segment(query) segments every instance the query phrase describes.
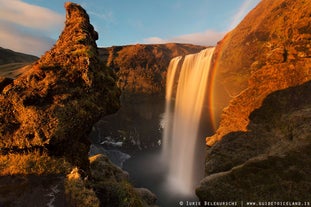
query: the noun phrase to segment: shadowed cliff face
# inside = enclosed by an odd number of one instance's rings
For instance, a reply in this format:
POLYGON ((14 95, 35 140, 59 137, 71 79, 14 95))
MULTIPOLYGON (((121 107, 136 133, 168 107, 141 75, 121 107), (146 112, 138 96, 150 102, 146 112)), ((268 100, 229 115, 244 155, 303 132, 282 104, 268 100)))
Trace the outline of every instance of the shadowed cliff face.
POLYGON ((218 115, 230 99, 229 105, 223 111, 218 129, 215 135, 207 139, 207 145, 212 145, 226 134, 233 131, 245 131, 249 121, 248 116, 255 109, 261 106, 263 99, 270 93, 274 91, 301 84, 311 79, 311 45, 310 41, 311 35, 311 4, 307 1, 283 0, 263 0, 260 4, 247 15, 244 20, 217 45, 214 60, 217 64, 215 64, 215 80, 214 89, 215 107, 218 115))
POLYGON ((207 176, 201 181, 201 185, 197 190, 197 194, 201 200, 214 201, 222 201, 226 200, 245 201, 309 201, 311 190, 311 177, 310 173, 311 153, 311 98, 310 94, 311 86, 311 81, 301 85, 272 93, 265 99, 261 107, 251 113, 247 132, 233 132, 226 135, 221 140, 208 150, 206 164, 206 172, 207 176))
POLYGON ((207 47, 185 44, 170 43, 168 44, 145 45, 141 44, 124 46, 117 46, 106 48, 100 48, 100 55, 108 66, 116 71, 118 78, 118 85, 125 94, 157 94, 161 93, 164 97, 165 90, 166 72, 170 61, 173 57, 182 56, 193 53, 197 53, 207 47))

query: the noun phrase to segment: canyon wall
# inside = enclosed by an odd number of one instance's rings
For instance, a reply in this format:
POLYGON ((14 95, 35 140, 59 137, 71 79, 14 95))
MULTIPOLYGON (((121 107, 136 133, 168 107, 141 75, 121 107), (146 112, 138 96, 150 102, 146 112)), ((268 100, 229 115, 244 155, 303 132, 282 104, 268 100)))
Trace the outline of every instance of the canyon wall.
POLYGON ((114 70, 118 76, 118 80, 117 84, 124 94, 130 95, 137 94, 143 94, 148 95, 161 94, 164 98, 165 92, 165 85, 167 69, 170 61, 173 57, 182 56, 193 53, 197 53, 207 47, 187 44, 169 43, 167 44, 161 44, 147 45, 141 44, 122 46, 115 46, 107 48, 100 48, 99 53, 106 65, 114 70))

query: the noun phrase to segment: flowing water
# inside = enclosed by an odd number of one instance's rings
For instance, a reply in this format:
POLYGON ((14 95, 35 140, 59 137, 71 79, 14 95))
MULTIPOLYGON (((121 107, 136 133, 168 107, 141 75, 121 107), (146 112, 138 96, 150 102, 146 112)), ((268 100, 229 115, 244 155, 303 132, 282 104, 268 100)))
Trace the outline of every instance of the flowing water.
POLYGON ((197 160, 195 156, 198 139, 200 123, 207 93, 209 69, 214 48, 207 48, 199 53, 188 55, 183 59, 179 57, 172 59, 168 69, 166 92, 166 103, 164 119, 164 129, 162 157, 168 169, 167 178, 167 186, 173 191, 185 195, 194 195, 195 179, 197 177, 195 164, 197 160))

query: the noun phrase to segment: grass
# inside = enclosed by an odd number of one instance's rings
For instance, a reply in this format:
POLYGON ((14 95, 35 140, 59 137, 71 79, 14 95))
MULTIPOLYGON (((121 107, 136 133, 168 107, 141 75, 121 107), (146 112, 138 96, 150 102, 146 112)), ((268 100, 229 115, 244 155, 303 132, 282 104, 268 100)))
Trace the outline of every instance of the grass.
POLYGON ((53 158, 46 154, 35 151, 36 152, 25 154, 16 154, 0 155, 0 176, 10 175, 23 174, 21 175, 32 174, 40 175, 51 174, 66 174, 71 170, 71 165, 63 158, 53 158))
POLYGON ((96 56, 96 51, 94 51, 94 48, 89 46, 86 46, 82 48, 78 48, 72 52, 72 55, 77 56, 84 55, 89 57, 92 58, 96 56))
POLYGON ((11 78, 15 78, 19 75, 25 71, 21 69, 27 65, 29 65, 32 63, 10 63, 8 64, 0 65, 0 76, 8 77, 11 78))
POLYGON ((109 205, 121 207, 137 207, 144 206, 144 201, 139 196, 136 192, 133 186, 128 182, 127 178, 121 170, 115 166, 106 158, 103 156, 97 155, 90 158, 90 165, 92 173, 92 180, 90 184, 97 192, 103 206, 109 205))
POLYGON ((66 197, 70 205, 70 206, 81 207, 86 207, 84 206, 91 207, 98 207, 100 206, 100 202, 92 188, 88 188, 85 184, 85 182, 81 177, 79 173, 77 168, 74 168, 71 173, 67 175, 67 178, 65 184, 65 191, 66 197))

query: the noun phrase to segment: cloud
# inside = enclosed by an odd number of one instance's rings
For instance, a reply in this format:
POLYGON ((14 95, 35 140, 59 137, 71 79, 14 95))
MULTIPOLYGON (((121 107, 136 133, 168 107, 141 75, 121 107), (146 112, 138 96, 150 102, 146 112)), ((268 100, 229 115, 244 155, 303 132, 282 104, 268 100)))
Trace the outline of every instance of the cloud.
POLYGON ((203 32, 187 34, 170 38, 166 39, 164 39, 157 37, 152 37, 144 39, 144 43, 151 44, 161 44, 171 42, 184 43, 188 43, 198 45, 212 46, 216 45, 216 43, 224 37, 225 33, 226 32, 218 32, 211 30, 207 30, 203 32))
POLYGON ((0 21, 0 46, 6 48, 16 51, 28 54, 32 54, 38 56, 42 55, 46 51, 50 49, 53 45, 55 41, 55 40, 46 36, 37 35, 30 33, 28 33, 19 28, 14 26, 15 25, 9 25, 4 23, 0 21))
POLYGON ((0 0, 0 20, 5 21, 26 27, 40 30, 45 31, 50 31, 54 28, 58 28, 62 25, 64 20, 63 16, 53 11, 46 8, 26 3, 20 0, 0 0))
POLYGON ((54 41, 52 35, 59 33, 63 25, 64 20, 64 16, 46 8, 26 3, 21 0, 0 0, 0 46, 4 47, 21 52, 32 54, 39 56, 45 51, 50 48, 54 41))
POLYGON ((159 44, 171 42, 188 43, 199 45, 211 46, 216 45, 216 43, 222 39, 227 32, 231 30, 238 25, 241 21, 251 9, 257 5, 260 0, 245 0, 236 13, 233 15, 232 20, 229 26, 226 30, 225 32, 219 32, 212 30, 207 30, 203 32, 187 34, 179 36, 169 38, 165 39, 158 37, 152 37, 144 39, 143 43, 154 44, 159 44))

